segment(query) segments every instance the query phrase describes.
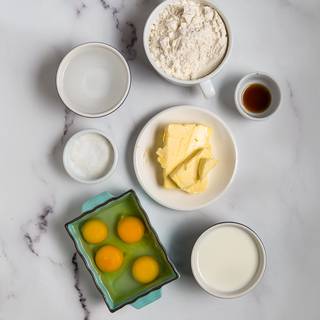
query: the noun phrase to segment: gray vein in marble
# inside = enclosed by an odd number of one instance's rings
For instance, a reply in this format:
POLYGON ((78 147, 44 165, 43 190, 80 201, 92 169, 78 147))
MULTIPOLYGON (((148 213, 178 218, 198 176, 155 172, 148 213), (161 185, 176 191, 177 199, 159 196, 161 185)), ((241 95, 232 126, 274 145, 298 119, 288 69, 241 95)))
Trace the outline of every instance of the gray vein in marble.
POLYGON ((100 2, 103 8, 105 9, 109 9, 110 8, 110 4, 108 3, 104 0, 100 0, 100 2))
POLYGON ((289 95, 291 102, 292 109, 294 113, 296 118, 299 119, 300 117, 299 109, 298 108, 295 102, 294 94, 293 89, 291 84, 288 79, 286 82, 288 90, 289 90, 289 95))
MULTIPOLYGON (((49 190, 51 200, 43 206, 40 212, 35 219, 31 219, 26 222, 21 228, 23 234, 23 238, 30 252, 37 256, 40 256, 35 247, 35 244, 40 242, 42 234, 46 233, 48 228, 48 222, 49 216, 54 213, 55 199, 54 194, 49 190)), ((38 168, 34 163, 32 167, 34 174, 45 187, 47 189, 50 189, 49 184, 46 178, 45 178, 39 173, 38 168)))
POLYGON ((63 132, 60 141, 62 146, 65 141, 65 138, 67 135, 69 131, 69 130, 73 124, 75 119, 75 114, 70 110, 66 107, 65 106, 64 123, 63 132))
POLYGON ((32 163, 32 170, 35 175, 41 182, 43 184, 44 184, 47 188, 49 184, 47 180, 41 175, 39 173, 38 167, 36 163, 32 163))
POLYGON ((77 253, 75 252, 72 257, 72 262, 74 275, 74 279, 75 283, 74 286, 78 294, 78 299, 80 303, 82 309, 84 313, 84 320, 89 320, 90 312, 88 309, 86 301, 86 299, 80 288, 80 283, 79 268, 77 258, 77 253))
POLYGON ((311 10, 313 11, 306 10, 305 6, 301 6, 301 2, 302 4, 304 3, 300 1, 298 2, 294 2, 291 0, 282 0, 276 2, 282 4, 282 6, 286 7, 294 11, 295 11, 295 13, 307 19, 310 19, 318 21, 319 17, 318 15, 317 15, 319 11, 317 10, 311 10))
POLYGON ((127 60, 134 60, 136 57, 137 53, 135 49, 135 47, 137 40, 137 33, 135 25, 131 22, 126 20, 125 24, 120 23, 119 15, 120 11, 119 7, 112 6, 108 1, 104 0, 100 0, 100 2, 102 6, 105 10, 111 10, 112 16, 115 24, 115 28, 122 34, 121 38, 121 42, 124 48, 120 50, 123 53, 127 60))
POLYGON ((297 127, 297 134, 298 136, 297 141, 295 145, 296 148, 295 153, 295 160, 298 161, 300 156, 300 149, 302 133, 302 125, 301 120, 302 122, 301 114, 298 107, 296 103, 296 101, 293 88, 289 80, 286 80, 286 82, 289 94, 290 103, 292 112, 297 124, 296 129, 297 127))
POLYGON ((120 24, 118 16, 119 12, 119 9, 113 6, 108 2, 105 0, 100 0, 101 6, 102 4, 103 9, 107 10, 111 10, 113 20, 115 24, 116 28, 116 29, 120 30, 119 29, 120 24))
POLYGON ((48 215, 53 213, 53 208, 50 206, 46 206, 43 211, 43 213, 39 215, 39 220, 37 224, 40 231, 46 231, 48 227, 48 215))
POLYGON ((23 236, 26 244, 31 253, 39 257, 39 253, 35 250, 35 244, 39 242, 42 235, 42 234, 46 232, 48 227, 48 216, 54 213, 54 209, 53 205, 49 204, 44 206, 41 212, 38 216, 36 222, 32 220, 31 220, 21 229, 25 232, 23 236), (37 229, 33 232, 29 231, 26 230, 30 228, 30 224, 37 229))
POLYGON ((108 2, 105 0, 100 0, 100 2, 102 6, 105 10, 111 10, 113 19, 114 20, 116 29, 120 30, 119 29, 120 24, 118 16, 119 10, 118 8, 113 6, 108 2))
POLYGON ((24 239, 26 243, 28 248, 29 248, 30 252, 32 252, 34 255, 39 256, 37 252, 35 251, 34 246, 34 240, 33 240, 28 232, 27 231, 24 235, 24 239))
POLYGON ((82 13, 83 10, 87 8, 87 6, 83 1, 82 3, 82 0, 80 5, 76 10, 76 16, 79 17, 82 13))
POLYGON ((0 238, 0 260, 3 259, 5 263, 7 263, 9 265, 11 272, 16 272, 16 268, 12 261, 11 261, 9 257, 7 248, 6 244, 4 240, 0 238))
POLYGON ((45 258, 53 265, 61 267, 62 267, 65 265, 61 262, 55 261, 55 260, 48 256, 47 257, 43 257, 45 258))
POLYGON ((129 30, 129 33, 123 32, 124 37, 121 39, 125 46, 125 50, 122 50, 122 52, 126 57, 129 60, 134 60, 136 57, 137 53, 135 49, 134 48, 138 38, 137 37, 137 33, 135 25, 131 22, 126 22, 126 26, 129 30))
POLYGON ((16 297, 16 295, 12 292, 11 292, 7 294, 6 299, 9 300, 17 298, 16 297))
POLYGON ((6 247, 4 242, 1 238, 0 240, 0 258, 3 257, 4 259, 8 259, 8 256, 6 251, 6 247))

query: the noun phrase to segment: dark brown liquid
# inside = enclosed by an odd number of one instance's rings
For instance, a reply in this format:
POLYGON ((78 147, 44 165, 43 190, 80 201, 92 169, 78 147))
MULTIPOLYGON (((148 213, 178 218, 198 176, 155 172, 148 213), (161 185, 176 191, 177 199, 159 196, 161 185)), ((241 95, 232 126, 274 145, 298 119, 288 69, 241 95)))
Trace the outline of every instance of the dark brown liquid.
POLYGON ((251 85, 244 91, 243 96, 243 104, 246 109, 250 112, 257 113, 261 113, 263 112, 270 106, 271 102, 271 95, 269 91, 265 86, 261 84, 256 83, 251 85))

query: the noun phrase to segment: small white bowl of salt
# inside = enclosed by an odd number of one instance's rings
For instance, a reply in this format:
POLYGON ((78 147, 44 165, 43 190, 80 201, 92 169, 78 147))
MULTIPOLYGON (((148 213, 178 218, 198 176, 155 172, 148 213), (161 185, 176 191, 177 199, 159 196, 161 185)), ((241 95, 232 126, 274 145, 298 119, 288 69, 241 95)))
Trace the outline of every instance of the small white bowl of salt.
POLYGON ((107 138, 103 132, 95 129, 86 129, 74 134, 67 142, 64 148, 63 157, 63 163, 66 171, 76 181, 84 183, 98 183, 108 178, 115 170, 118 159, 118 152, 116 146, 107 138))

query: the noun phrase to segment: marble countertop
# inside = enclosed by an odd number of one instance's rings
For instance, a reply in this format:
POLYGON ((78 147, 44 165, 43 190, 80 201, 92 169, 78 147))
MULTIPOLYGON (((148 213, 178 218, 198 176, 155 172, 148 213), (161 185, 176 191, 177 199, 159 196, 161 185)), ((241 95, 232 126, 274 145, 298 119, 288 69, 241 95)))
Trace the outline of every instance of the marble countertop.
POLYGON ((204 99, 199 89, 177 87, 160 78, 146 61, 142 43, 142 32, 147 16, 159 1, 151 0, 110 1, 102 0, 25 1, 19 2, 6 0, 1 2, 0 19, 1 103, 0 144, 1 148, 0 185, 1 210, 0 219, 0 319, 82 319, 86 320, 107 319, 236 319, 240 320, 257 319, 319 319, 320 219, 318 202, 320 173, 319 161, 320 147, 318 130, 320 113, 319 67, 320 43, 316 40, 320 30, 320 2, 316 0, 215 1, 229 19, 233 30, 234 42, 230 60, 215 80, 217 96, 209 100, 204 99), (239 150, 239 166, 235 180, 226 194, 212 205, 191 214, 175 212, 158 205, 143 192, 134 175, 132 161, 133 145, 140 129, 151 116, 167 107, 180 104, 195 104, 214 112, 227 122, 234 134, 239 150), (64 229, 65 222, 78 215, 81 203, 89 197, 106 190, 118 194, 131 188, 135 189, 162 241, 182 275, 181 279, 163 288, 163 298, 139 311, 128 306, 113 314, 109 312, 64 229), (265 243, 268 257, 268 266, 263 280, 253 292, 239 299, 223 300, 213 298, 200 289, 191 276, 189 258, 193 242, 205 228, 218 221, 232 220, 244 223, 256 230, 265 243), (96 120, 81 118, 67 111, 57 95, 55 87, 55 75, 58 63, 66 52, 76 45, 87 41, 101 41, 109 43, 122 51, 129 62, 133 77, 132 89, 123 107, 108 117, 96 120), (90 186, 80 184, 70 179, 63 170, 61 156, 64 143, 69 136, 81 129, 94 127, 104 131, 117 143, 120 158, 116 172, 108 181, 90 186), (236 111, 233 101, 234 86, 241 76, 256 70, 268 72, 278 79, 283 93, 282 106, 278 113, 267 122, 255 122, 243 119, 236 111))

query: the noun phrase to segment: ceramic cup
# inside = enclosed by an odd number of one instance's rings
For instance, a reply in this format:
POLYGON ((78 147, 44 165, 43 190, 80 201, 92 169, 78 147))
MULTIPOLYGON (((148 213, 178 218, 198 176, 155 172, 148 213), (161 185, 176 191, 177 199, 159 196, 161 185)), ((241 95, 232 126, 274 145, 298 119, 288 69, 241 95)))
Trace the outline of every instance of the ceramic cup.
POLYGON ((121 106, 128 94, 131 83, 131 76, 128 64, 120 52, 109 45, 102 43, 87 43, 76 47, 69 52, 63 59, 60 64, 57 72, 56 83, 58 92, 65 105, 71 110, 79 115, 90 118, 102 117, 111 113, 121 106))
POLYGON ((237 109, 242 116, 248 119, 253 120, 263 120, 269 117, 276 112, 280 105, 281 101, 281 93, 280 88, 275 79, 269 75, 265 73, 259 72, 255 72, 247 75, 242 78, 237 85, 234 96, 235 102, 237 109), (246 109, 243 103, 243 95, 246 89, 253 84, 260 84, 266 87, 269 91, 271 95, 271 101, 270 105, 264 112, 258 113, 251 112, 246 109))
POLYGON ((205 97, 209 98, 215 95, 215 89, 212 80, 223 67, 227 61, 230 55, 232 44, 232 38, 230 25, 226 18, 213 2, 209 0, 205 0, 201 1, 203 3, 213 8, 217 11, 224 22, 227 31, 228 37, 228 45, 226 53, 223 59, 219 65, 211 72, 205 76, 201 78, 192 80, 181 80, 173 77, 169 75, 156 65, 149 49, 149 36, 151 28, 153 24, 159 16, 160 13, 170 4, 176 0, 165 0, 154 9, 150 15, 145 25, 143 37, 144 48, 149 61, 155 70, 164 78, 170 82, 177 85, 184 86, 190 86, 199 85, 205 97))

